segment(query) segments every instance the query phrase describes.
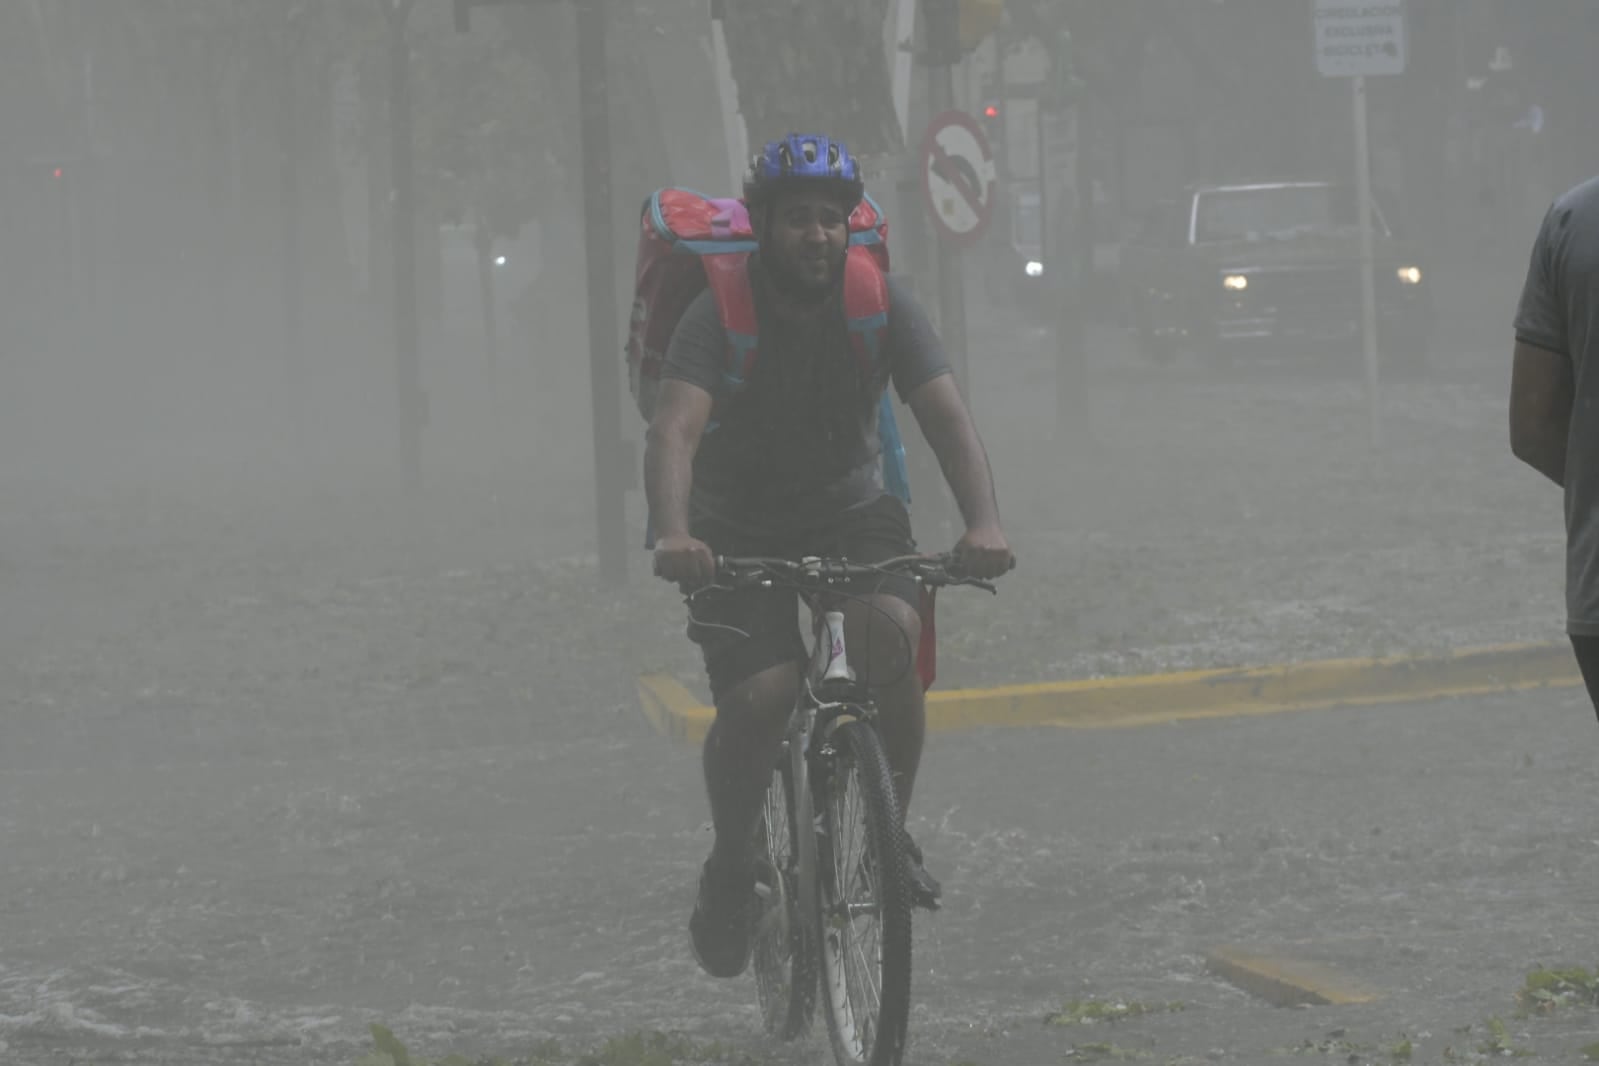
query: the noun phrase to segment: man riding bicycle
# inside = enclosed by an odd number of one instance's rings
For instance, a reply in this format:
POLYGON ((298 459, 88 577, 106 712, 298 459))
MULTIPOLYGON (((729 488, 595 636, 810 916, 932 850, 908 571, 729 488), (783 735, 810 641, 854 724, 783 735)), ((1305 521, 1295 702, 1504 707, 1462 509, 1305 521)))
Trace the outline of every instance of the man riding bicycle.
MULTIPOLYGON (((762 351, 742 389, 727 386, 727 334, 712 293, 706 290, 685 311, 668 347, 645 453, 646 492, 656 539, 654 573, 691 591, 716 577, 715 556, 838 556, 868 564, 915 551, 906 505, 884 488, 878 432, 879 403, 890 380, 935 452, 967 527, 954 550, 962 570, 974 577, 998 577, 1014 560, 1000 524, 988 459, 929 320, 905 282, 887 275, 888 316, 878 370, 866 370, 852 351, 842 294, 851 215, 865 195, 859 166, 840 142, 819 136, 792 136, 765 146, 745 178, 744 196, 758 246, 748 264, 762 351)), ((704 743, 703 765, 716 839, 702 870, 690 931, 696 959, 712 977, 736 977, 749 965, 755 904, 754 835, 806 660, 795 592, 781 588, 706 590, 692 606, 687 633, 702 651, 717 715, 704 743)), ((923 689, 914 661, 920 635, 919 588, 909 576, 887 576, 845 588, 846 637, 877 697, 882 733, 902 812, 908 806, 921 753, 925 724, 923 689)), ((935 906, 941 890, 911 845, 913 890, 920 905, 935 906)))

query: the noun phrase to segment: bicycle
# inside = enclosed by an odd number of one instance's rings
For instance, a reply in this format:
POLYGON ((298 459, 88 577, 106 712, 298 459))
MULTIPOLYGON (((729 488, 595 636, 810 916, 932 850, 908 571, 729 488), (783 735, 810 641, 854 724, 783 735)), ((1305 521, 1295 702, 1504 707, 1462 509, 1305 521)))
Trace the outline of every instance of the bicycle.
POLYGON ((838 586, 856 579, 908 572, 926 589, 965 584, 996 592, 991 583, 957 574, 953 556, 904 556, 871 565, 813 556, 800 560, 718 557, 715 587, 782 586, 798 590, 813 610, 813 648, 767 794, 756 843, 759 910, 754 937, 753 966, 765 1028, 782 1039, 797 1039, 810 1029, 819 990, 835 1057, 841 1066, 898 1066, 905 1048, 910 1004, 912 900, 907 842, 897 797, 877 726, 877 709, 867 685, 850 668, 844 637, 844 616, 837 606, 838 586), (856 924, 878 926, 876 937, 866 938, 856 924))

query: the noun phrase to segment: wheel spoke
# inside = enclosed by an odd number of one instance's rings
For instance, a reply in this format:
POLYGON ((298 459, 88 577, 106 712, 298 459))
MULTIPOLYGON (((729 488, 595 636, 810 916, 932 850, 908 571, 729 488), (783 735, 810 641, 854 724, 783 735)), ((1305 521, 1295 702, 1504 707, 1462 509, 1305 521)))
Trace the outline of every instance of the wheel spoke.
POLYGON ((835 918, 838 926, 839 958, 849 1014, 860 1055, 871 1052, 881 1007, 879 938, 876 919, 879 908, 877 879, 871 865, 875 857, 870 854, 866 804, 853 763, 842 776, 834 800, 834 852, 835 918))
POLYGON ((795 835, 792 831, 786 771, 778 769, 766 794, 761 827, 755 841, 758 860, 756 892, 760 908, 754 935, 754 967, 758 996, 767 1030, 786 1039, 798 1036, 807 1027, 814 1000, 804 981, 813 973, 814 958, 802 920, 794 912, 795 835))
POLYGON ((908 1005, 909 919, 903 870, 894 868, 900 851, 894 832, 898 824, 891 775, 877 738, 864 723, 852 723, 839 730, 831 783, 822 802, 827 893, 824 898, 825 937, 822 972, 836 1059, 846 1066, 899 1062, 908 1005))

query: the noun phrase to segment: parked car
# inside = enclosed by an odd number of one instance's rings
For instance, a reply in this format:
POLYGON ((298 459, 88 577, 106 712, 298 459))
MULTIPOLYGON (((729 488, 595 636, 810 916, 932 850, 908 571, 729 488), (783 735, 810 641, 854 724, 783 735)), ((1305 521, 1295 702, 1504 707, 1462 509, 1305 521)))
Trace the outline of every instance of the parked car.
MULTIPOLYGON (((1122 250, 1121 276, 1141 350, 1152 360, 1168 360, 1178 348, 1191 347, 1223 363, 1250 352, 1297 356, 1310 349, 1349 354, 1361 350, 1362 311, 1360 233, 1354 188, 1326 180, 1194 186, 1150 208, 1122 250)), ((1411 375, 1424 371, 1434 319, 1429 282, 1430 264, 1396 232, 1375 203, 1372 221, 1378 344, 1386 371, 1411 375)))

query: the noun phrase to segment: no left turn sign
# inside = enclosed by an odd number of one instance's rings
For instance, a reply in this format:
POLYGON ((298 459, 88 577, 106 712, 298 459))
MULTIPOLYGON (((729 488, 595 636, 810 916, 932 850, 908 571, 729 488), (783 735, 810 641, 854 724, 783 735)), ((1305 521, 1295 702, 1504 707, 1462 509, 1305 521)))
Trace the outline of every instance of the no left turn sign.
POLYGON ((922 149, 923 190, 927 206, 940 231, 948 238, 960 243, 970 243, 980 237, 989 224, 993 212, 996 169, 991 149, 979 126, 970 116, 958 111, 947 111, 935 117, 930 124, 922 149))

